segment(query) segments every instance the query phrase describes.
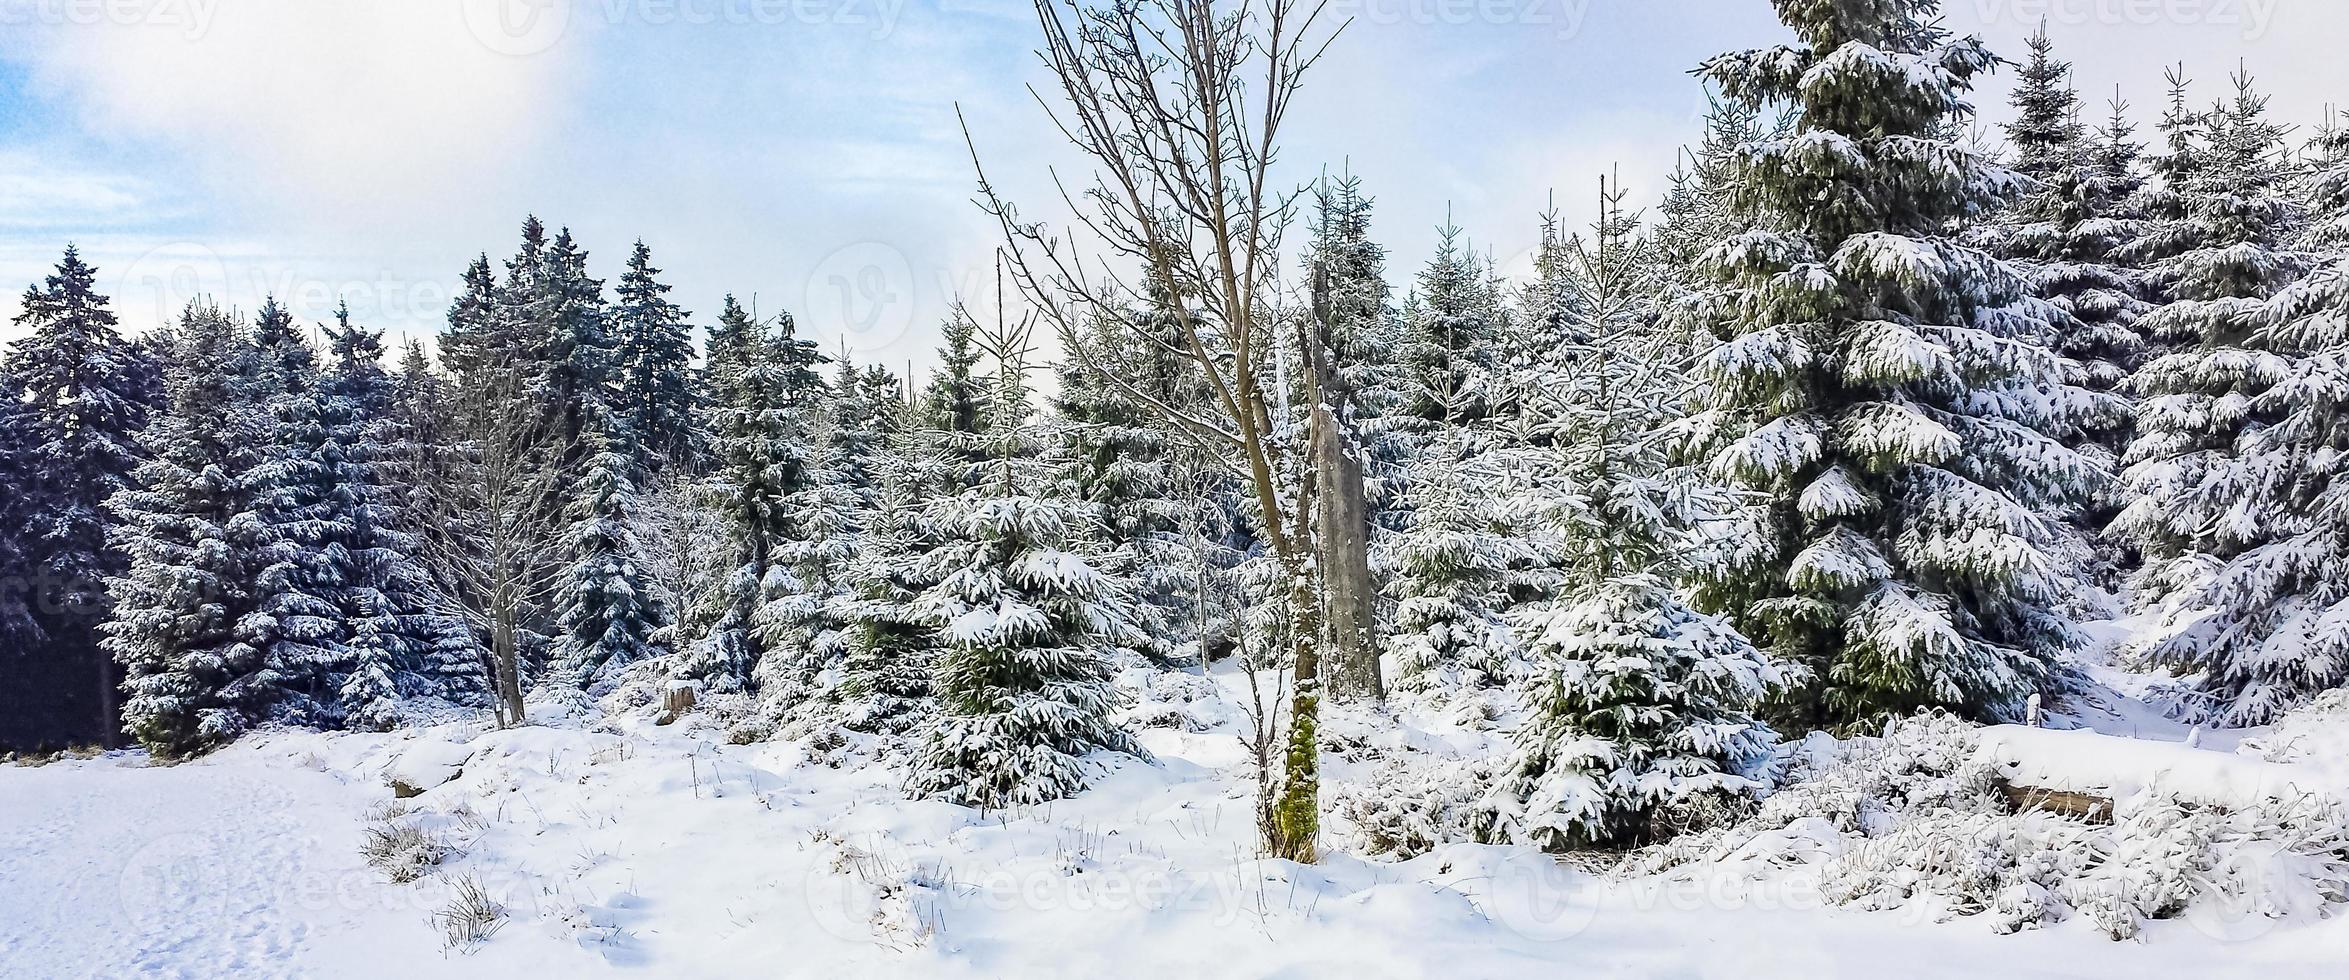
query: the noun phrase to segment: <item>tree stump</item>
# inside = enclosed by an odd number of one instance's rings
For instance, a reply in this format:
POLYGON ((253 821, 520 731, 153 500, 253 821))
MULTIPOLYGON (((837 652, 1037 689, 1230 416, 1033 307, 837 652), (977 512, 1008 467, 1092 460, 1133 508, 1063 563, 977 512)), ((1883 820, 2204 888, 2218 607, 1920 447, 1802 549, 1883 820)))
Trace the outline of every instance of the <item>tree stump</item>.
POLYGON ((689 681, 676 681, 671 683, 664 696, 663 710, 656 723, 662 725, 670 725, 696 707, 699 684, 689 681))

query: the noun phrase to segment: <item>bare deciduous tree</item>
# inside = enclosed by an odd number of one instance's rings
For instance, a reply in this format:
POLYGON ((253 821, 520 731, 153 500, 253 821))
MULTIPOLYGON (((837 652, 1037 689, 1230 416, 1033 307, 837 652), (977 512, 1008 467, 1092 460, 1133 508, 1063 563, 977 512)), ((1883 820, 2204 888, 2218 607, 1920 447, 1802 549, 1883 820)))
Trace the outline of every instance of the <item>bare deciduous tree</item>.
MULTIPOLYGON (((1315 733, 1325 652, 1350 658, 1374 657, 1369 644, 1329 648, 1324 585, 1328 554, 1317 546, 1316 490, 1328 492, 1329 473, 1343 486, 1343 468, 1314 458, 1317 445, 1339 456, 1351 450, 1336 406, 1322 400, 1332 374, 1319 350, 1325 331, 1301 325, 1291 334, 1298 350, 1282 351, 1284 331, 1300 317, 1281 305, 1281 241, 1299 195, 1273 184, 1279 132, 1303 78, 1336 31, 1315 29, 1322 6, 1297 0, 1127 0, 1095 7, 1078 0, 1035 0, 1045 45, 1040 53, 1061 88, 1058 107, 1041 97, 1056 126, 1095 166, 1094 178, 1082 191, 1059 186, 1085 244, 1022 218, 988 181, 973 141, 981 204, 1000 222, 1014 284, 1075 358, 1092 356, 1080 339, 1092 323, 1111 323, 1128 341, 1170 352, 1198 373, 1206 391, 1205 406, 1174 405, 1093 364, 1086 364, 1244 479, 1256 503, 1259 535, 1286 578, 1290 680, 1280 779, 1259 801, 1266 848, 1276 856, 1313 861, 1318 833, 1318 765, 1315 733), (1293 362, 1302 375, 1313 433, 1298 431, 1283 373, 1293 362), (1165 284, 1154 305, 1140 283, 1165 284), (1173 331, 1143 322, 1145 315, 1173 321, 1173 331)), ((1355 660, 1334 673, 1364 680, 1376 697, 1376 666, 1355 660)))
POLYGON ((459 613, 487 641, 498 698, 497 721, 504 728, 524 722, 521 664, 524 633, 545 616, 565 563, 564 532, 557 446, 547 419, 521 396, 520 381, 514 371, 500 371, 482 388, 461 393, 456 432, 465 450, 461 458, 438 471, 429 497, 437 511, 427 523, 425 539, 435 563, 451 577, 459 613))

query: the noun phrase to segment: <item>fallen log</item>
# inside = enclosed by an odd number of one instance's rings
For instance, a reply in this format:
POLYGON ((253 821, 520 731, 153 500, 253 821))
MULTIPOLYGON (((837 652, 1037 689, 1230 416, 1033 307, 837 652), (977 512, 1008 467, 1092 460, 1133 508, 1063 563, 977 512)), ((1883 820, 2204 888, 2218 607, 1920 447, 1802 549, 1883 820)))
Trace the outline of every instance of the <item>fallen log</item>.
POLYGON ((2017 813, 2044 812, 2091 823, 2108 824, 2113 823, 2114 805, 2111 799, 2086 793, 2015 784, 2000 780, 1999 786, 2011 808, 2017 813))

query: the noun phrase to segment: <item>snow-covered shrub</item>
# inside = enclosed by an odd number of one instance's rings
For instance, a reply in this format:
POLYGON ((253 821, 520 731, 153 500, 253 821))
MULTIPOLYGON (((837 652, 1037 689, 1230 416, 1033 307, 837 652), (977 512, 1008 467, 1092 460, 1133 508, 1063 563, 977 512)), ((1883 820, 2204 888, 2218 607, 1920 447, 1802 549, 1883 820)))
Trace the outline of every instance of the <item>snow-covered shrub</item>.
POLYGON ((1366 783, 1332 783, 1328 789, 1331 811, 1351 826, 1356 846, 1366 854, 1390 854, 1402 860, 1414 857, 1446 844, 1487 839, 1493 816, 1484 798, 1492 782, 1492 774, 1485 764, 1453 757, 1413 752, 1381 761, 1366 783))
POLYGON ((1624 865, 1625 873, 1685 872, 1693 865, 1725 867, 1756 875, 1808 867, 1829 902, 1865 909, 1919 908, 1941 917, 1984 916, 1999 933, 2036 928, 2081 915, 2113 939, 2133 938, 2148 921, 2188 916, 2223 927, 2239 919, 2310 914, 2349 900, 2349 807, 2319 796, 2255 799, 2233 808, 2198 805, 2155 787, 2119 801, 2115 824, 2095 824, 2040 811, 2011 813, 1992 767, 1976 755, 1977 731, 1948 715, 1932 714, 1893 722, 1882 737, 1858 739, 1794 763, 1793 783, 1764 801, 1751 819, 1642 851, 1624 865))
POLYGON ((361 853, 368 864, 384 874, 394 884, 405 884, 423 877, 453 853, 453 848, 445 841, 412 822, 402 822, 388 817, 382 821, 364 828, 361 853))
POLYGON ((432 920, 442 931, 444 950, 465 950, 485 941, 501 929, 506 919, 506 908, 491 897, 477 879, 469 875, 460 877, 451 882, 452 894, 451 903, 433 914, 432 920))
POLYGON ((1119 685, 1131 698, 1130 706, 1118 715, 1119 722, 1130 730, 1159 728, 1198 733, 1210 731, 1230 707, 1222 698, 1213 680, 1204 675, 1185 671, 1167 671, 1148 666, 1130 666, 1119 673, 1119 685))
POLYGON ((2335 759, 2349 757, 2349 690, 2339 688, 2285 714, 2264 736, 2244 739, 2243 744, 2271 762, 2294 762, 2312 759, 2335 759))

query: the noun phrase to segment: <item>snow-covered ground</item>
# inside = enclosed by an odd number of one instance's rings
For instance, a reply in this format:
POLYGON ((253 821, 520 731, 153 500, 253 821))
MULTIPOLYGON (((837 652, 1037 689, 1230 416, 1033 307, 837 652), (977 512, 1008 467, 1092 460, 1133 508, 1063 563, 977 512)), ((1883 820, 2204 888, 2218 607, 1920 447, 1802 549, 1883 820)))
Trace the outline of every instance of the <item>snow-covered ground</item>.
MULTIPOLYGON (((793 742, 732 745, 714 728, 547 713, 539 726, 497 733, 471 722, 385 735, 264 732, 199 762, 153 767, 137 753, 0 769, 0 977, 864 976, 1639 977, 2311 977, 2336 975, 2349 948, 2349 926, 2313 916, 2212 925, 2194 916, 2157 922, 2135 941, 2113 942, 2083 921, 1999 936, 1977 918, 1827 908, 1814 874, 1686 870, 1674 878, 1612 879, 1513 848, 1453 844, 1400 863, 1334 853, 1314 867, 1257 858, 1252 845, 1251 778, 1230 708, 1240 694, 1222 677, 1159 712, 1190 723, 1142 730, 1154 763, 1118 763, 1081 797, 1031 811, 995 814, 900 799, 894 769, 826 766, 793 742), (360 856, 367 829, 409 824, 451 848, 429 875, 398 885, 360 856), (445 949, 440 914, 465 883, 478 883, 506 912, 486 941, 445 949), (414 799, 394 800, 392 777, 432 785, 414 799)), ((2340 727, 2268 733, 2302 759, 2346 754, 2349 722, 2340 727)), ((1479 734, 1360 724, 1370 738, 1440 753, 1479 734)), ((1332 779, 1358 778, 1365 765, 1337 760, 1332 779)))

